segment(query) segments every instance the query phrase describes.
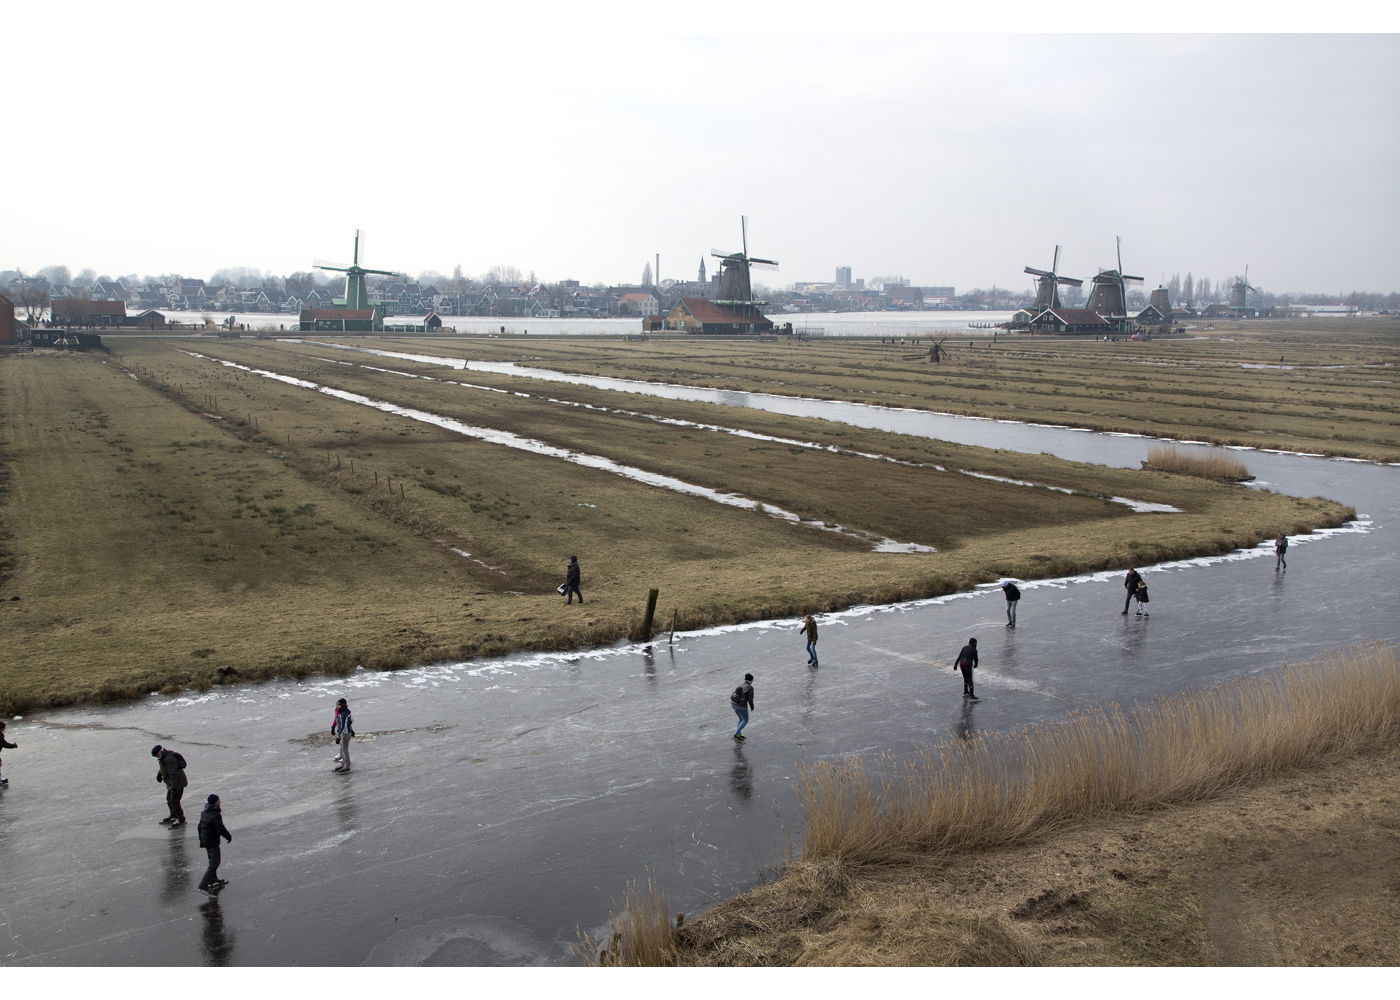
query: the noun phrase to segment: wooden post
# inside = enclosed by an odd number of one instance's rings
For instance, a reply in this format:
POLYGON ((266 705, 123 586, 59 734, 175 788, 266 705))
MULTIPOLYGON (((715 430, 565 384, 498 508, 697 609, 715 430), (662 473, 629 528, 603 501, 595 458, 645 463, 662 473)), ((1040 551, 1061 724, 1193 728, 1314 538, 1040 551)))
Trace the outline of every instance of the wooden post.
POLYGON ((405 497, 403 484, 401 482, 401 498, 405 497))
POLYGON ((378 482, 378 475, 377 471, 374 472, 375 482, 375 487, 377 490, 378 482))
POLYGON ((646 641, 651 639, 654 614, 659 592, 657 588, 651 588, 648 593, 647 605, 643 623, 641 629, 641 640, 646 641))
POLYGON ((674 634, 676 629, 677 615, 677 609, 673 609, 673 617, 670 632, 670 636, 668 644, 674 644, 674 634))

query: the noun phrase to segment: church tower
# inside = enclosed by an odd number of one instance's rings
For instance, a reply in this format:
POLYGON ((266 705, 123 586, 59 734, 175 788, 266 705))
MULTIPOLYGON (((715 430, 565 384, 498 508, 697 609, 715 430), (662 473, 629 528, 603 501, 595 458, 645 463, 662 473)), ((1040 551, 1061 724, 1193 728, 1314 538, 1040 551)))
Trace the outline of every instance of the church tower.
POLYGON ((700 260, 698 275, 698 281, 702 283, 706 282, 706 275, 705 260, 703 255, 700 260))

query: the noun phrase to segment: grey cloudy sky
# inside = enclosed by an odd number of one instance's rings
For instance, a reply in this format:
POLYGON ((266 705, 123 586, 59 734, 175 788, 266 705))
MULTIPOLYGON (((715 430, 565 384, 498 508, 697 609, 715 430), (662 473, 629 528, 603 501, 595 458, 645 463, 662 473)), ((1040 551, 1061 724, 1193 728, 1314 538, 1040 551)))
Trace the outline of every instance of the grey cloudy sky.
MULTIPOLYGON (((223 8, 218 15, 170 5, 83 8, 55 50, 53 7, 17 13, 19 31, 44 32, 44 42, 8 48, 14 108, 36 108, 34 120, 13 130, 3 174, 0 268, 63 264, 110 274, 176 272, 200 277, 234 264, 281 273, 306 269, 314 257, 346 260, 355 227, 369 231, 369 266, 477 274, 506 262, 546 277, 633 282, 658 251, 663 277, 690 277, 710 247, 736 248, 740 213, 751 217, 751 252, 781 260, 775 284, 831 279, 835 265, 851 264, 857 276, 898 273, 921 284, 1029 286, 1023 265, 1046 266, 1058 242, 1064 271, 1082 276, 1113 262, 1114 236, 1122 236, 1125 268, 1150 280, 1181 271, 1216 280, 1244 269, 1268 291, 1400 289, 1400 35, 707 35, 627 33, 474 17, 471 9, 353 4, 223 8)), ((1167 17, 1163 27, 1209 25, 1212 19, 1167 17)), ((699 3, 694 29, 714 27, 699 3)))

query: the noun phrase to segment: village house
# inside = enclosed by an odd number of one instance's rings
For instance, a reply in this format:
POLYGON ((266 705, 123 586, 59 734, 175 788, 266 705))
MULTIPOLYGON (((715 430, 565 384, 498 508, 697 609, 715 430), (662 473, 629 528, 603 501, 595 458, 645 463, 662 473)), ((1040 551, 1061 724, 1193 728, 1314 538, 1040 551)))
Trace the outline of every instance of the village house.
POLYGON ((677 302, 667 315, 663 326, 663 330, 705 335, 726 335, 764 333, 771 332, 774 324, 753 304, 721 305, 705 299, 686 297, 677 302))
POLYGON ((660 305, 655 295, 648 293, 640 293, 634 292, 622 295, 618 301, 618 310, 621 315, 646 316, 652 316, 660 314, 660 305))

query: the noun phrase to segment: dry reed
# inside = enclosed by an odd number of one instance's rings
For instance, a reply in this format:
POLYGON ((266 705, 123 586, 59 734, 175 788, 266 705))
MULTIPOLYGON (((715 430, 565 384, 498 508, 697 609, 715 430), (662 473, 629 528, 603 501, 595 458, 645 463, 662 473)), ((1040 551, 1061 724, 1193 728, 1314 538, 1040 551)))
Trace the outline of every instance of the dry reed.
POLYGON ((670 922, 667 897, 649 877, 645 887, 635 882, 628 882, 622 913, 612 916, 607 939, 599 942, 585 932, 579 932, 579 944, 574 947, 575 954, 587 964, 595 967, 610 966, 654 967, 674 964, 676 950, 674 930, 670 922))
POLYGON ((1223 449, 1213 449, 1203 453, 1172 444, 1150 446, 1145 464, 1151 468, 1190 475, 1231 480, 1244 480, 1252 477, 1246 465, 1239 459, 1223 449))
POLYGON ((805 861, 831 857, 858 863, 882 863, 933 850, 978 848, 1009 844, 1096 814, 1134 811, 1207 797, 1236 785, 1363 751, 1400 735, 1400 671, 1393 645, 1379 643, 1336 651, 1311 662, 1168 697, 1129 714, 1114 706, 1008 734, 990 734, 944 743, 905 761, 884 755, 874 763, 858 756, 839 763, 813 763, 800 767, 799 797, 807 818, 800 848, 805 861))

